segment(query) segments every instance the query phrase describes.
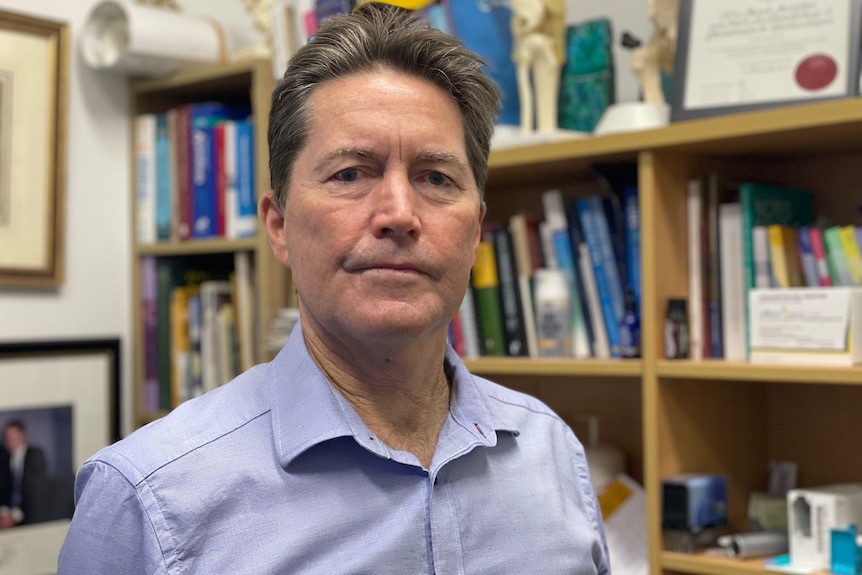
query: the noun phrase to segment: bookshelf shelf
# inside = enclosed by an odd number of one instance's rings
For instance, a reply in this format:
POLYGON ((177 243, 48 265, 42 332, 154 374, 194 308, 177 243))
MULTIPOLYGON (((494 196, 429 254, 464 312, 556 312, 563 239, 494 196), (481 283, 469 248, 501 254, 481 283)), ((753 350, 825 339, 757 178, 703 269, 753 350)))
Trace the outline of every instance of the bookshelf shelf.
POLYGON ((797 365, 783 365, 753 364, 743 361, 736 362, 721 360, 711 360, 695 361, 659 360, 657 364, 657 376, 664 378, 673 378, 715 380, 757 381, 783 383, 829 384, 862 385, 862 367, 828 367, 797 365))
POLYGON ((750 575, 754 573, 769 573, 764 567, 764 558, 746 559, 735 559, 726 557, 701 554, 687 554, 668 552, 662 552, 662 567, 668 570, 700 575, 750 575))
POLYGON ((589 359, 581 360, 563 359, 559 360, 547 359, 527 359, 506 357, 496 358, 483 357, 476 359, 466 360, 465 363, 472 372, 484 375, 533 375, 540 376, 631 377, 640 377, 642 373, 641 361, 637 360, 605 360, 589 359))
POLYGON ((230 253, 240 251, 255 251, 258 247, 260 241, 256 238, 250 238, 231 240, 214 238, 179 242, 180 241, 169 241, 152 244, 138 245, 135 249, 137 256, 177 256, 201 254, 230 253))

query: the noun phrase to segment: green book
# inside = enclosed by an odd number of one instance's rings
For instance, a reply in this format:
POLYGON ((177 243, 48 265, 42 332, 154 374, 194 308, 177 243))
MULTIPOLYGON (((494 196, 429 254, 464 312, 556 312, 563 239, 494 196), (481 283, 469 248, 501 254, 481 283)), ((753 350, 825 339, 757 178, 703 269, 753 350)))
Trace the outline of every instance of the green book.
POLYGON ((473 268, 472 283, 476 315, 480 338, 480 351, 483 356, 506 356, 506 345, 499 280, 493 243, 484 240, 479 243, 473 268))

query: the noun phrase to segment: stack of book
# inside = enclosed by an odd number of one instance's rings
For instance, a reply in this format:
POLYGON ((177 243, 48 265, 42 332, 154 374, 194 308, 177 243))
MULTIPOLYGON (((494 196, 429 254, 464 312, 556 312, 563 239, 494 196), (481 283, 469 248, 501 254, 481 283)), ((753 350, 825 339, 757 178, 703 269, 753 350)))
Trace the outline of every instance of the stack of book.
POLYGON ((733 183, 714 173, 689 180, 687 195, 689 297, 688 306, 691 359, 718 358, 737 360, 749 357, 749 328, 748 291, 755 288, 862 286, 862 205, 858 225, 836 225, 818 221, 812 191, 754 182, 733 183))
POLYGON ((477 252, 471 286, 450 328, 450 342, 462 357, 505 356, 595 358, 635 357, 639 355, 639 333, 633 338, 627 316, 637 325, 640 300, 640 238, 637 186, 624 186, 619 194, 567 197, 559 190, 550 190, 543 193, 544 220, 521 212, 512 216, 507 225, 496 223, 487 224, 477 252), (552 270, 560 276, 565 298, 563 317, 555 316, 545 306, 541 284, 535 280, 548 274, 538 270, 552 270), (547 342, 548 325, 553 329, 564 329, 560 342, 547 342))
POLYGON ((169 410, 186 400, 222 385, 254 364, 256 346, 253 277, 253 265, 250 252, 237 252, 232 255, 234 271, 217 271, 230 268, 222 262, 212 262, 204 268, 201 261, 191 265, 182 258, 146 256, 141 261, 144 367, 143 405, 148 411, 169 410))
POLYGON ((136 238, 140 244, 216 237, 237 238, 253 236, 256 232, 257 207, 254 176, 254 127, 247 108, 232 107, 218 102, 203 102, 182 105, 160 114, 140 114, 135 119, 136 204, 136 238))

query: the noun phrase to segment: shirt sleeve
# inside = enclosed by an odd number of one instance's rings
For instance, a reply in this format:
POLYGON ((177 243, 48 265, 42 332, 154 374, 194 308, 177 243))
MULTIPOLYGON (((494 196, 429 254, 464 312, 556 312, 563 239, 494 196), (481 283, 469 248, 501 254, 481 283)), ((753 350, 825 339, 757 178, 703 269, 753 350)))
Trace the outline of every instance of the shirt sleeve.
POLYGON ((92 461, 85 464, 76 478, 76 506, 72 521, 60 554, 57 575, 86 575, 99 574, 126 575, 168 575, 167 569, 154 528, 134 486, 115 467, 100 461, 92 461))
POLYGON ((596 536, 592 550, 592 558, 598 575, 610 575, 610 561, 603 521, 597 497, 591 481, 584 448, 570 428, 567 433, 571 450, 573 466, 578 477, 582 492, 581 496, 584 512, 594 529, 596 536))

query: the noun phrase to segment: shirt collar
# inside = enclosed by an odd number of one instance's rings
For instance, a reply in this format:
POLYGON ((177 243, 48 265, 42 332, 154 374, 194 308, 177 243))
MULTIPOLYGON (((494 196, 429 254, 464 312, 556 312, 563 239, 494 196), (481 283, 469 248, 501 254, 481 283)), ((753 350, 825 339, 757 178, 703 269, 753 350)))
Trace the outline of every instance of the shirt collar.
MULTIPOLYGON (((389 458, 391 453, 382 442, 375 440, 372 433, 343 395, 331 385, 310 355, 304 341, 301 325, 298 321, 286 344, 269 366, 267 377, 272 405, 274 441, 281 465, 287 467, 294 459, 313 446, 340 437, 353 437, 360 445, 382 457, 389 458)), ((469 371, 453 349, 448 347, 445 358, 447 372, 452 382, 452 396, 450 402, 450 414, 453 420, 471 435, 477 443, 490 447, 496 445, 498 431, 520 433, 514 423, 492 408, 492 400, 469 371)))

